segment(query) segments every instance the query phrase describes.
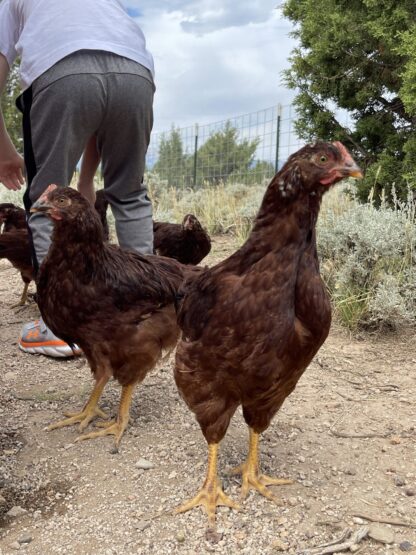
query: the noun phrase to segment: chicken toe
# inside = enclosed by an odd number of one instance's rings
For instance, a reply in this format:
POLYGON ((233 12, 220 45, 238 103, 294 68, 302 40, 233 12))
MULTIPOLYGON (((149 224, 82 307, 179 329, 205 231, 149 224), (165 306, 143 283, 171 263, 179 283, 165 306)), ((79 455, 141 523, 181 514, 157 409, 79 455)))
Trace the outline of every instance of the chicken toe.
POLYGON ((239 505, 230 499, 223 491, 221 487, 218 483, 217 472, 217 462, 218 444, 209 445, 208 469, 206 479, 202 488, 194 498, 184 503, 175 510, 176 514, 184 512, 201 505, 206 509, 210 528, 215 526, 216 510, 216 506, 226 506, 238 510, 240 509, 239 505))
POLYGON ((258 450, 258 446, 259 434, 250 429, 250 434, 249 453, 246 462, 245 462, 229 472, 232 475, 242 474, 242 486, 241 495, 242 499, 246 498, 250 489, 255 489, 262 495, 277 504, 279 504, 279 502, 275 495, 266 486, 275 485, 289 485, 294 483, 293 480, 281 478, 272 478, 259 473, 258 450))
POLYGON ((48 426, 47 429, 49 431, 60 428, 73 425, 79 423, 79 430, 82 431, 88 426, 91 421, 98 417, 106 419, 108 415, 98 407, 90 407, 86 406, 83 410, 77 413, 69 412, 64 413, 67 418, 57 422, 48 426))
POLYGON ((116 420, 99 423, 97 424, 104 429, 98 431, 94 431, 80 436, 75 440, 77 442, 109 435, 115 435, 115 445, 118 447, 129 421, 129 415, 131 400, 134 389, 134 384, 126 386, 123 386, 122 391, 118 415, 116 420))
POLYGON ((78 442, 90 439, 94 439, 100 437, 104 437, 108 435, 113 435, 116 437, 115 442, 116 447, 118 447, 128 422, 128 419, 127 422, 112 421, 104 423, 105 425, 102 430, 92 432, 79 436, 75 440, 75 442, 78 442))
POLYGON ((48 431, 72 425, 79 423, 79 430, 82 431, 87 427, 92 420, 98 417, 100 418, 107 419, 108 415, 97 406, 97 404, 104 388, 109 378, 104 376, 97 381, 88 401, 84 407, 80 412, 74 412, 76 413, 68 412, 64 413, 67 418, 50 425, 47 428, 48 431))

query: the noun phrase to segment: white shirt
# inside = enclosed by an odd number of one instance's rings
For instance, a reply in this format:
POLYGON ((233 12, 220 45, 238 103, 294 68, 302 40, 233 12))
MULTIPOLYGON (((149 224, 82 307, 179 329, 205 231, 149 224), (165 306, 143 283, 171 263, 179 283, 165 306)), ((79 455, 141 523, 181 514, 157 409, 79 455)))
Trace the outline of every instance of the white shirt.
POLYGON ((20 75, 23 90, 27 89, 36 79, 61 59, 74 52, 84 49, 108 51, 135 61, 146 67, 154 76, 153 56, 147 51, 144 35, 140 28, 127 13, 119 0, 1 0, 0 5, 0 51, 6 58, 10 67, 17 56, 21 56, 20 75))

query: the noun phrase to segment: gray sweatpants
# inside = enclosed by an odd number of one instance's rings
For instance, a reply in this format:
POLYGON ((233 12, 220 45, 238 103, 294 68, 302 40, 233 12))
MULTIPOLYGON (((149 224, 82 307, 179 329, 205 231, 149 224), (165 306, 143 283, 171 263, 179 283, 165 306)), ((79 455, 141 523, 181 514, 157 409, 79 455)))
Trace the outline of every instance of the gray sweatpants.
MULTIPOLYGON (((134 62, 120 58, 121 65, 126 64, 128 73, 117 71, 106 71, 118 57, 113 54, 94 52, 94 56, 103 55, 104 62, 97 73, 85 73, 85 68, 79 73, 61 76, 48 85, 48 71, 32 85, 32 95, 30 111, 30 140, 34 167, 25 205, 33 204, 51 182, 60 186, 68 186, 87 142, 94 133, 97 137, 97 146, 101 155, 105 194, 109 202, 115 218, 117 236, 120 245, 146 254, 153 252, 152 208, 143 180, 146 152, 149 142, 153 119, 152 109, 154 86, 151 79, 142 76, 147 70, 134 62), (134 73, 135 66, 139 70, 134 73)), ((44 215, 30 214, 29 223, 38 265, 44 259, 51 241, 52 224, 44 215)), ((88 53, 79 52, 72 56, 73 65, 81 62, 88 53)))

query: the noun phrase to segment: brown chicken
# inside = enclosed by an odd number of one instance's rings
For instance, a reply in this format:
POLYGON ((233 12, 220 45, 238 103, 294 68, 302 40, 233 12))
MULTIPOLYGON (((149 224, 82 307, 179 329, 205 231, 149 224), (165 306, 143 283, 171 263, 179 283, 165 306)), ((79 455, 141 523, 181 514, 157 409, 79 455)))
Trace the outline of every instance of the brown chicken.
POLYGON ((30 241, 27 229, 15 229, 13 230, 4 232, 0 234, 0 259, 8 259, 15 268, 20 271, 24 286, 20 301, 12 307, 25 305, 27 300, 29 283, 34 279, 34 271, 32 263, 30 241))
POLYGON ((8 259, 15 268, 20 271, 24 286, 20 301, 12 307, 22 306, 26 303, 29 284, 34 278, 34 273, 31 258, 31 250, 26 221, 26 214, 24 209, 11 203, 2 203, 0 206, 0 228, 2 232, 0 235, 0 259, 8 259))
POLYGON ((68 418, 49 427, 53 429, 78 423, 81 432, 97 416, 106 417, 96 404, 108 380, 113 376, 123 387, 117 421, 104 423, 104 429, 79 436, 79 440, 114 434, 117 446, 128 423, 130 403, 134 388, 156 364, 164 352, 171 350, 176 344, 179 332, 174 304, 177 291, 183 280, 186 267, 174 260, 156 256, 144 256, 104 242, 103 231, 98 215, 83 196, 74 189, 51 186, 33 206, 31 211, 45 213, 54 223, 52 243, 47 256, 40 267, 37 283, 37 300, 44 321, 55 334, 72 346, 75 342, 82 349, 88 361, 96 382, 89 400, 80 412, 67 415, 68 418))
POLYGON ((0 206, 0 229, 2 232, 6 232, 17 229, 26 229, 27 226, 26 221, 26 214, 24 209, 15 205, 11 203, 2 203, 0 206))
POLYGON ((184 218, 182 224, 176 224, 164 222, 153 222, 154 240, 154 248, 156 253, 162 256, 173 258, 184 264, 188 264, 195 265, 201 262, 209 253, 211 249, 211 241, 209 236, 202 226, 197 218, 192 214, 187 214, 184 218))
POLYGON ((202 504, 207 511, 210 525, 215 525, 216 505, 237 506, 222 490, 217 479, 217 459, 218 447, 238 406, 242 405, 243 415, 250 432, 248 459, 231 473, 242 474, 242 497, 246 496, 251 487, 270 499, 275 498, 266 486, 291 483, 291 480, 270 478, 259 473, 258 448, 259 434, 266 430, 275 415, 328 335, 331 318, 330 302, 319 272, 315 228, 322 196, 334 183, 347 176, 358 177, 362 174, 345 148, 340 142, 329 144, 320 142, 306 147, 291 156, 269 185, 248 240, 235 254, 212 268, 204 270, 194 281, 185 284, 178 317, 183 333, 176 355, 175 380, 181 395, 194 413, 208 444, 208 469, 205 483, 197 496, 177 509, 180 513, 202 504))

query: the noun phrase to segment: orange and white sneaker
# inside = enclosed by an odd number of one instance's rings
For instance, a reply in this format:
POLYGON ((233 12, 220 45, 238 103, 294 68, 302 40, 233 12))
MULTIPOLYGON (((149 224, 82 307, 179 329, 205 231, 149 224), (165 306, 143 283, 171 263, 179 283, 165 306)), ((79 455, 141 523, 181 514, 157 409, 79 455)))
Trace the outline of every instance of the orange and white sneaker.
POLYGON ((24 325, 19 340, 19 348, 23 351, 32 354, 41 354, 56 358, 78 356, 82 354, 81 350, 76 344, 73 348, 65 342, 54 335, 44 322, 42 318, 24 325))

